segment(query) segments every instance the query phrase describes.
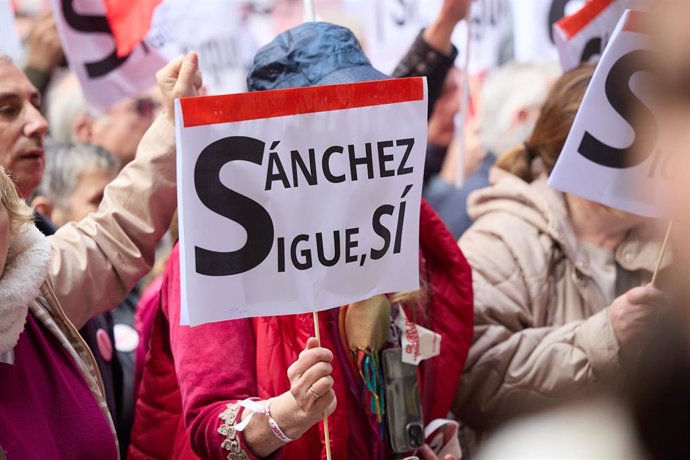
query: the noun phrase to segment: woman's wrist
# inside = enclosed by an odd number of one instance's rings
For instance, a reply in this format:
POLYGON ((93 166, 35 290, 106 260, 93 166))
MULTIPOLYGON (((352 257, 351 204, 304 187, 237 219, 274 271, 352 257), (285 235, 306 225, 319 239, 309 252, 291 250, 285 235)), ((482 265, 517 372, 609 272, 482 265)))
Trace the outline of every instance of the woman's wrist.
POLYGON ((453 48, 451 40, 452 35, 457 22, 448 18, 441 16, 428 26, 423 33, 423 37, 427 44, 436 50, 448 56, 450 56, 453 52, 453 48))
POLYGON ((285 435, 292 439, 298 439, 315 424, 319 421, 319 418, 313 420, 303 413, 298 407, 292 394, 288 391, 274 398, 271 404, 271 415, 285 435))

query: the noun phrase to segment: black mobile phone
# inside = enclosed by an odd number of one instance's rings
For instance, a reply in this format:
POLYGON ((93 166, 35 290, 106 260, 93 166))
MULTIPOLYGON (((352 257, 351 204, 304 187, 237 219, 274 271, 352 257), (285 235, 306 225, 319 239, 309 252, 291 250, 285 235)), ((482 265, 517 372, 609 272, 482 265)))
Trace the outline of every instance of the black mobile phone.
POLYGON ((382 351, 382 365, 385 389, 386 420, 388 429, 390 445, 394 453, 404 453, 422 447, 424 443, 424 433, 422 411, 417 372, 416 366, 402 362, 402 348, 393 348, 382 351))

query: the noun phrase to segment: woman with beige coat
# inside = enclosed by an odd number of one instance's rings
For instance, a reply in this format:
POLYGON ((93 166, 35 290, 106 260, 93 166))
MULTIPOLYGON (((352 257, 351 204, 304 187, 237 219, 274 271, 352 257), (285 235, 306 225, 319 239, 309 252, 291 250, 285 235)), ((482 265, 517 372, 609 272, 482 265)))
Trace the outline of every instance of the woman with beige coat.
POLYGON ((514 416, 616 383, 621 377, 620 363, 634 351, 641 334, 648 327, 663 296, 658 290, 648 285, 660 247, 658 240, 649 230, 651 223, 642 218, 548 188, 546 180, 564 144, 593 72, 592 67, 581 67, 565 74, 556 82, 547 99, 528 142, 499 158, 492 187, 477 192, 469 198, 469 212, 475 223, 463 236, 459 243, 473 270, 475 298, 475 332, 464 376, 457 394, 455 407, 469 427, 477 431, 487 431, 514 416))

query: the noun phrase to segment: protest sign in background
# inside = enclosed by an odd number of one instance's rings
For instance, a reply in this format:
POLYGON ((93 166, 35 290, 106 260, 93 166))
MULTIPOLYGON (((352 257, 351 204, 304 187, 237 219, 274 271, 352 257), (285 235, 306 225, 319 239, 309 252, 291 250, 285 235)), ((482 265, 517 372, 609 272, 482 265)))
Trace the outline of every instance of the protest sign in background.
MULTIPOLYGON (((392 72, 418 34, 434 20, 441 9, 442 0, 388 0, 373 2, 365 0, 350 0, 346 2, 349 12, 360 17, 365 27, 364 45, 374 66, 386 72, 392 72)), ((461 22, 454 31, 452 41, 459 51, 457 66, 464 69, 466 60, 469 72, 473 74, 485 72, 501 63, 503 47, 511 29, 509 0, 472 0, 468 20, 461 22), (470 30, 468 43, 468 26, 470 30)), ((513 54, 511 49, 507 55, 513 54)), ((316 5, 321 5, 317 0, 316 5)))
POLYGON ((107 20, 114 38, 117 56, 122 57, 127 55, 133 51, 147 35, 149 31, 155 8, 159 5, 162 0, 137 0, 135 3, 130 0, 104 0, 105 2, 107 20))
MULTIPOLYGON (((204 77, 204 86, 209 94, 225 94, 246 91, 246 74, 258 49, 269 42, 280 31, 273 27, 273 17, 270 10, 256 6, 252 7, 248 2, 213 0, 201 2, 194 0, 165 0, 157 10, 155 19, 165 24, 165 30, 170 32, 166 40, 175 42, 182 52, 195 51, 199 54, 200 69, 204 77)), ((299 25, 299 14, 290 26, 299 25)))
POLYGON ((512 6, 514 37, 515 59, 522 62, 539 61, 555 61, 559 58, 552 30, 554 24, 564 17, 575 13, 585 4, 585 0, 511 0, 512 6))
MULTIPOLYGON (((136 47, 128 57, 119 59, 111 54, 115 48, 112 30, 106 19, 106 0, 53 0, 67 54, 84 86, 87 100, 94 110, 103 111, 123 97, 136 95, 152 83, 151 70, 180 52, 195 50, 199 53, 201 70, 205 76, 206 89, 210 95, 246 91, 245 77, 255 52, 279 33, 299 24, 303 18, 301 2, 292 2, 288 8, 275 1, 223 0, 163 0, 155 11, 152 27, 143 44, 136 47), (94 75, 94 65, 104 67, 94 75), (84 70, 85 64, 91 64, 88 70, 84 70)), ((514 57, 521 61, 557 60, 558 56, 550 28, 565 15, 574 13, 584 4, 584 0, 472 0, 469 18, 456 27, 452 40, 460 51, 457 65, 472 74, 481 74, 514 57)), ((374 66, 387 73, 391 73, 422 28, 427 27, 439 13, 443 0, 315 0, 317 19, 333 22, 350 28, 359 36, 374 66)), ((633 0, 615 0, 616 4, 620 3, 631 4, 633 0)), ((591 3, 610 2, 614 0, 592 0, 591 3)), ((147 8, 155 4, 155 0, 147 0, 147 8)), ((120 5, 122 0, 107 0, 120 5)))
POLYGON ((627 10, 621 19, 598 65, 584 98, 562 152, 549 179, 549 185, 559 190, 629 212, 647 216, 657 216, 663 208, 660 184, 663 180, 669 153, 658 148, 658 124, 648 105, 649 92, 645 90, 645 75, 649 70, 649 37, 643 31, 642 25, 644 13, 627 10))
POLYGON ((15 25, 14 14, 10 0, 0 0, 0 51, 12 58, 15 62, 19 62, 23 55, 20 42, 15 25))
MULTIPOLYGON (((512 55, 512 50, 507 50, 504 43, 509 37, 509 33, 512 28, 510 24, 510 7, 509 0, 472 0, 469 18, 457 27, 453 35, 453 42, 459 49, 469 53, 467 69, 470 74, 480 74, 498 66, 512 55), (467 36, 469 26, 469 43, 467 36)), ((464 56, 458 56, 463 63, 460 67, 464 69, 464 56)))
MULTIPOLYGON (((127 59, 109 55, 115 50, 115 42, 106 17, 105 3, 121 4, 121 0, 52 0, 60 11, 74 10, 66 22, 63 14, 59 15, 61 33, 69 59, 83 83, 87 100, 94 110, 103 111, 125 96, 135 96, 152 83, 152 69, 156 70, 160 63, 182 52, 193 50, 198 51, 207 94, 227 94, 246 90, 245 77, 256 51, 278 34, 303 22, 302 2, 283 3, 270 0, 210 0, 202 2, 194 0, 165 0, 156 8, 151 29, 143 43, 135 48, 127 59), (83 64, 106 61, 107 75, 94 75, 92 70, 85 73, 83 64)), ((524 61, 557 60, 557 53, 549 31, 552 24, 583 4, 584 0, 472 0, 469 19, 462 22, 455 29, 452 40, 459 50, 457 66, 468 69, 469 74, 481 74, 514 57, 524 61)), ((441 10, 442 0, 315 0, 317 19, 335 23, 352 29, 360 39, 373 65, 384 72, 391 73, 421 30, 432 22, 441 10)), ((147 7, 156 4, 155 0, 146 0, 147 7)))
POLYGON ((418 289, 419 211, 426 142, 426 80, 416 78, 186 99, 176 103, 178 162, 178 193, 182 282, 182 323, 191 325, 243 317, 294 314, 331 308, 383 293, 418 289))
POLYGON ((53 0, 53 8, 64 51, 71 68, 80 81, 83 92, 90 109, 94 112, 105 112, 113 105, 124 98, 134 96, 146 91, 155 85, 155 73, 178 53, 178 48, 165 40, 166 35, 157 31, 155 21, 149 36, 156 37, 152 39, 147 38, 129 54, 123 57, 117 57, 114 39, 105 14, 104 0, 53 0))
POLYGON ((441 0, 402 0, 381 0, 365 4, 361 1, 356 4, 352 2, 349 4, 352 11, 356 12, 364 22, 365 26, 364 44, 369 58, 374 66, 384 72, 391 73, 423 27, 429 25, 440 10, 441 0))
POLYGON ((562 19, 554 25, 554 36, 563 70, 567 71, 576 67, 582 63, 597 61, 601 55, 622 15, 627 8, 632 8, 635 3, 640 3, 632 0, 590 0, 585 6, 576 13, 562 19))

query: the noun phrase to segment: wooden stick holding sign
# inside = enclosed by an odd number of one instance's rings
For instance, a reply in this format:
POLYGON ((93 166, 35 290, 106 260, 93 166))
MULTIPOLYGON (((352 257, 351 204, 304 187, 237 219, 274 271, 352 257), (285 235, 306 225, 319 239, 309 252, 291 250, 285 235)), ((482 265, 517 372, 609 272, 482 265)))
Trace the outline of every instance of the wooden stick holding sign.
MULTIPOLYGON (((328 414, 324 414, 323 420, 324 430, 324 437, 326 452, 326 456, 327 460, 331 460, 331 449, 328 414)), ((304 0, 305 19, 309 22, 315 21, 315 10, 313 0, 304 0)), ((319 321, 318 316, 318 312, 314 310, 313 315, 315 337, 321 346, 319 321)))
MULTIPOLYGON (((324 414, 323 420, 324 428, 324 436, 327 460, 331 460, 331 450, 328 415, 324 414)), ((307 22, 311 22, 315 21, 315 10, 313 0, 304 0, 305 18, 307 22)), ((313 315, 315 337, 321 346, 319 321, 318 316, 318 312, 314 310, 313 315)))
POLYGON ((673 224, 673 221, 670 221, 668 225, 665 237, 659 254, 653 275, 651 282, 652 286, 656 287, 658 277, 661 267, 664 256, 669 242, 673 224))
MULTIPOLYGON (((330 443, 329 422, 328 415, 324 414, 323 420, 324 428, 324 436, 326 452, 326 456, 327 460, 331 460, 331 447, 330 443)), ((315 335, 316 338, 319 343, 319 347, 321 345, 320 334, 320 329, 319 325, 318 312, 314 311, 313 316, 315 335)))

